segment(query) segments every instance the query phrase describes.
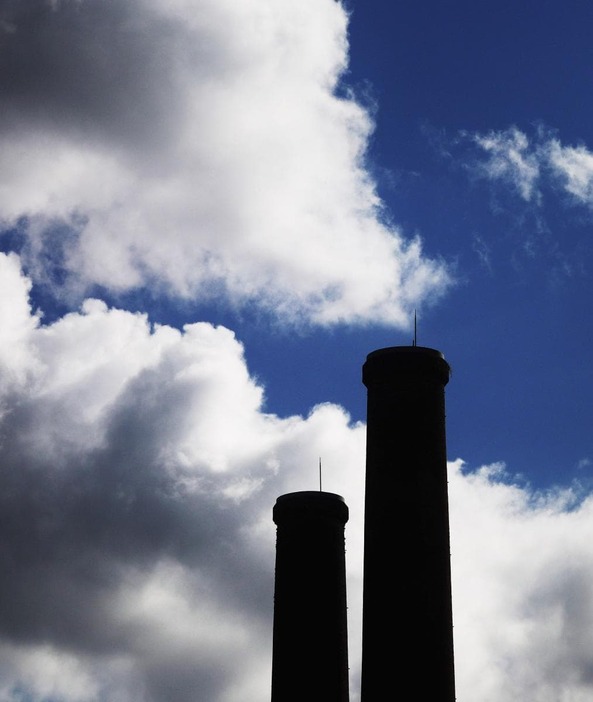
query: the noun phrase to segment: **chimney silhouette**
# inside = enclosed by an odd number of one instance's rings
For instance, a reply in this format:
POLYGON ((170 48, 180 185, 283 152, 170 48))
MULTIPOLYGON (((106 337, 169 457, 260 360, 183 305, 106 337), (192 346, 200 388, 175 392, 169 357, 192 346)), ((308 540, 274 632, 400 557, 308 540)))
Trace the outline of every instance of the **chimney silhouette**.
POLYGON ((332 493, 307 491, 286 494, 278 497, 272 514, 277 527, 272 668, 272 702, 349 702, 344 528, 349 515, 347 506, 341 496, 332 493))
POLYGON ((449 379, 450 367, 438 350, 415 346, 380 348, 369 354, 363 368, 363 381, 368 390, 364 554, 362 665, 361 702, 382 702, 388 698, 426 702, 455 702, 446 452, 444 388, 449 379))

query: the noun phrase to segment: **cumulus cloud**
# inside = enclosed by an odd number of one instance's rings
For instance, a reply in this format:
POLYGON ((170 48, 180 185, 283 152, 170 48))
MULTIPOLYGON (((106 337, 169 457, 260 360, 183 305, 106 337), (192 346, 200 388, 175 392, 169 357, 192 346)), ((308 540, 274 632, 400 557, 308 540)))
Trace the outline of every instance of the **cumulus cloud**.
POLYGON ((461 460, 451 465, 451 517, 455 634, 458 692, 459 700, 534 700, 538 702, 586 702, 593 692, 593 593, 590 586, 593 562, 588 536, 593 518, 593 500, 590 495, 583 499, 577 487, 552 490, 544 494, 533 493, 528 487, 513 484, 502 465, 488 466, 472 473, 465 472, 461 460))
POLYGON ((9 378, 1 393, 0 556, 5 576, 0 587, 0 638, 3 699, 17 699, 20 690, 34 699, 89 700, 213 700, 262 699, 269 688, 274 541, 271 512, 276 496, 285 492, 312 487, 318 453, 328 456, 325 481, 361 495, 361 477, 352 471, 363 461, 362 426, 351 426, 343 409, 329 405, 318 406, 308 417, 279 418, 262 411, 263 391, 248 374, 241 345, 230 330, 203 323, 187 325, 182 331, 150 324, 145 316, 108 308, 98 300, 86 300, 81 310, 43 327, 27 306, 28 285, 15 255, 0 257, 0 279, 11 280, 15 305, 2 307, 2 325, 11 330, 18 352, 9 359, 0 351, 1 375, 9 378))
MULTIPOLYGON (((347 68, 347 13, 335 0, 0 0, 0 149, 0 222, 3 248, 17 250, 0 258, 0 701, 65 702, 194 702, 249 702, 266 698, 270 690, 274 544, 271 510, 278 494, 316 487, 318 456, 324 456, 324 487, 344 495, 352 514, 346 529, 352 699, 357 700, 360 658, 363 495, 365 430, 340 407, 321 403, 306 416, 280 417, 266 409, 264 388, 248 371, 241 342, 225 327, 197 322, 179 329, 152 323, 149 316, 112 307, 86 293, 96 285, 117 293, 137 288, 184 297, 224 296, 233 304, 256 303, 287 321, 406 324, 410 308, 443 292, 450 281, 445 266, 424 256, 419 240, 408 241, 387 221, 364 159, 373 120, 340 82, 347 68), (28 299, 37 283, 81 304, 48 324, 28 299)), ((450 465, 455 627, 459 700, 490 701, 582 702, 593 694, 591 559, 586 539, 593 522, 592 502, 571 489, 540 495, 511 483, 500 467, 467 471, 459 461, 450 465)), ((472 138, 482 156, 481 175, 511 185, 525 201, 538 201, 545 177, 580 203, 591 204, 591 155, 585 147, 566 147, 548 136, 533 140, 516 129, 472 138)))
POLYGON ((224 295, 235 304, 254 302, 286 320, 326 324, 370 321, 405 326, 411 308, 442 293, 451 280, 443 264, 424 257, 419 240, 406 241, 397 229, 386 224, 372 178, 365 167, 366 148, 373 125, 368 112, 339 86, 347 64, 347 12, 336 0, 244 0, 81 0, 33 0, 27 3, 4 0, 0 5, 0 105, 1 113, 0 218, 5 229, 26 238, 21 254, 35 280, 50 283, 64 294, 78 294, 96 284, 121 291, 147 286, 178 296, 224 295))
MULTIPOLYGON (((273 505, 278 494, 315 487, 318 455, 324 456, 324 487, 344 495, 352 513, 346 531, 347 542, 352 700, 358 699, 360 638, 365 430, 336 405, 315 406, 308 416, 279 417, 264 410, 264 389, 250 376, 240 343, 229 329, 204 323, 190 324, 181 330, 151 324, 146 316, 111 308, 97 300, 86 300, 81 309, 44 326, 31 309, 27 297, 30 285, 15 255, 0 255, 0 281, 12 289, 12 304, 0 306, 0 324, 11 333, 0 339, 0 527, 0 700, 82 702, 108 699, 120 702, 186 702, 197 699, 227 702, 264 700, 270 691, 274 552, 273 505)), ((593 525, 593 501, 570 488, 542 495, 512 483, 500 465, 469 472, 460 460, 450 465, 450 486, 456 662, 459 700, 490 701, 582 702, 593 694, 593 600, 590 589, 593 564, 587 537, 593 525)))

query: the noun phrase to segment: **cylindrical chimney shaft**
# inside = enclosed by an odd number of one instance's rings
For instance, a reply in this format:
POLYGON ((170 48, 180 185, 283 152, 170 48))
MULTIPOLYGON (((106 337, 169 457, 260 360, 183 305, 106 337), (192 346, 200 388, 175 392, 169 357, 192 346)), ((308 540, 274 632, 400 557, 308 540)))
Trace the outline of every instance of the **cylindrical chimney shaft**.
POLYGON ((349 696, 344 531, 348 516, 348 509, 342 497, 333 493, 308 491, 286 494, 278 498, 273 511, 273 519, 277 526, 272 669, 272 702, 348 702, 349 696))
POLYGON ((363 381, 368 390, 363 605, 363 638, 361 696, 362 702, 383 702, 387 699, 416 700, 420 702, 455 702, 449 529, 447 485, 444 388, 449 379, 450 369, 442 354, 434 349, 412 346, 380 349, 368 355, 363 371, 363 381))

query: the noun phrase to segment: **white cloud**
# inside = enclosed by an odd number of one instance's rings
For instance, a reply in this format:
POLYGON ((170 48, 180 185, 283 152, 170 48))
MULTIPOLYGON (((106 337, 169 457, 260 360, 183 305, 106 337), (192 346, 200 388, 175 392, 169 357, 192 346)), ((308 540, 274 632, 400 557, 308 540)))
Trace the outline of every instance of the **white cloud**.
MULTIPOLYGON (((312 487, 316 482, 317 456, 325 454, 324 480, 330 490, 345 487, 345 496, 354 508, 362 495, 363 427, 350 425, 344 410, 328 404, 313 409, 309 417, 281 418, 262 412, 262 390, 248 374, 241 345, 230 330, 203 323, 187 325, 182 332, 163 326, 152 328, 145 316, 108 308, 98 300, 87 300, 82 309, 44 327, 29 311, 29 324, 24 323, 28 286, 15 256, 0 255, 0 277, 12 282, 14 304, 0 308, 2 326, 14 330, 16 357, 0 357, 0 376, 15 366, 21 371, 3 388, 0 427, 0 511, 2 518, 0 557, 5 577, 0 588, 0 638, 4 699, 11 700, 22 688, 36 700, 48 696, 75 702, 98 699, 186 701, 197 697, 214 700, 262 699, 269 689, 274 538, 271 510, 278 494, 312 487)), ((358 576, 360 564, 353 554, 350 566, 358 576)), ((355 508, 351 524, 361 525, 355 508)))
POLYGON ((239 3, 228 0, 107 0, 64 1, 52 4, 37 0, 24 7, 19 3, 3 3, 1 23, 10 28, 0 50, 0 67, 1 108, 5 117, 0 134, 0 217, 6 227, 19 227, 29 238, 23 254, 38 281, 57 263, 69 270, 68 290, 79 292, 94 282, 119 291, 150 284, 176 295, 206 297, 224 292, 235 305, 253 300, 284 319, 325 324, 371 321, 406 326, 411 308, 442 293, 450 281, 443 264, 424 258, 418 242, 406 242, 398 230, 384 224, 374 182, 365 169, 365 150, 373 126, 369 115, 352 97, 338 97, 334 91, 347 64, 347 13, 336 0, 249 0, 239 3))
MULTIPOLYGON (((278 494, 317 486, 317 457, 324 456, 324 488, 344 494, 352 515, 347 527, 351 670, 356 701, 360 655, 363 493, 365 431, 338 406, 322 403, 305 416, 282 418, 264 411, 263 388, 248 372, 241 344, 231 330, 205 323, 188 324, 180 331, 93 299, 46 326, 27 300, 32 280, 52 282, 55 269, 67 269, 65 292, 81 296, 94 283, 119 291, 150 285, 154 292, 206 298, 224 293, 234 305, 254 301, 286 321, 406 324, 410 309, 442 292, 449 282, 445 267, 424 257, 419 240, 405 241, 397 228, 387 225, 364 158, 373 120, 355 99, 335 92, 347 64, 347 14, 335 0, 33 0, 0 2, 0 149, 0 223, 26 237, 22 255, 29 277, 17 256, 0 254, 0 654, 0 699, 69 702, 186 702, 197 699, 225 702, 260 700, 269 694, 274 537, 271 509, 278 494)), ((589 587, 593 570, 586 537, 593 524, 593 504, 567 489, 545 497, 506 483, 500 467, 466 473, 457 461, 450 475, 458 691, 459 701, 582 702, 593 693, 593 603, 589 587)), ((471 137, 486 160, 476 166, 484 177, 511 185, 524 200, 539 202, 544 177, 579 201, 591 205, 592 158, 586 147, 567 147, 544 136, 534 140, 514 129, 471 137)))
POLYGON ((516 190, 524 200, 529 201, 538 197, 537 184, 540 174, 540 165, 536 154, 532 153, 528 137, 522 132, 513 126, 507 130, 498 132, 491 132, 484 135, 476 134, 471 137, 480 149, 488 155, 486 159, 475 166, 477 174, 490 180, 499 180, 508 184, 516 190))
POLYGON ((537 203, 541 203, 543 186, 551 187, 554 191, 570 195, 573 202, 593 207, 593 153, 583 144, 576 146, 563 145, 558 138, 551 136, 548 131, 541 129, 532 137, 514 126, 502 131, 467 135, 485 156, 483 160, 474 161, 467 166, 476 174, 491 181, 505 184, 516 190, 524 200, 537 203))
MULTIPOLYGON (((273 592, 274 530, 270 512, 278 494, 317 487, 317 456, 323 456, 324 488, 344 495, 352 513, 346 529, 348 571, 352 699, 357 700, 360 648, 362 522, 365 428, 351 423, 342 408, 326 404, 314 408, 308 417, 280 418, 262 411, 262 388, 250 377, 240 344, 229 329, 194 323, 181 332, 165 326, 152 327, 146 317, 87 300, 82 310, 43 327, 27 308, 28 285, 15 256, 0 255, 0 286, 10 280, 14 304, 0 306, 0 325, 13 331, 14 357, 0 353, 0 378, 9 372, 12 381, 0 387, 3 414, 0 418, 0 566, 0 699, 12 702, 26 694, 35 701, 50 697, 60 702, 89 702, 103 698, 120 702, 256 701, 269 695, 273 592)), ((584 702, 592 695, 593 563, 588 537, 593 527, 593 501, 568 488, 543 495, 510 483, 500 465, 468 473, 459 460, 449 466, 457 685, 459 701, 584 702)))
POLYGON ((459 460, 452 468, 450 489, 452 502, 452 553, 456 658, 459 700, 484 700, 505 699, 513 702, 528 699, 538 702, 586 702, 593 692, 593 592, 590 587, 593 565, 589 536, 593 517, 593 498, 578 502, 578 494, 568 489, 553 491, 546 495, 535 495, 527 488, 505 483, 502 466, 487 467, 466 475, 459 460))
POLYGON ((593 208, 593 154, 583 145, 575 147, 563 146, 556 140, 551 140, 548 145, 547 153, 550 165, 557 176, 561 179, 564 189, 579 202, 584 203, 593 208))

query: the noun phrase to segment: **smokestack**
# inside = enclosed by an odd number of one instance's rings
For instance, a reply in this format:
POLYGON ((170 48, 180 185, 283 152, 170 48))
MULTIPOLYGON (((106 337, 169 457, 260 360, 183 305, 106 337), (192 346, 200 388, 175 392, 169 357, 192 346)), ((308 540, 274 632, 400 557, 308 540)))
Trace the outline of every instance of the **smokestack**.
POLYGON ((348 509, 342 497, 333 493, 305 491, 286 494, 278 498, 273 511, 273 519, 277 526, 272 671, 272 702, 349 702, 344 528, 349 516, 348 509))
POLYGON ((363 636, 361 693, 362 702, 381 702, 389 697, 429 702, 455 702, 446 452, 444 388, 449 379, 450 369, 441 352, 429 348, 412 346, 384 348, 370 353, 363 368, 363 381, 368 390, 363 605, 363 636))

